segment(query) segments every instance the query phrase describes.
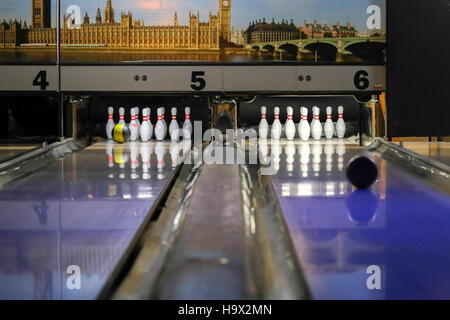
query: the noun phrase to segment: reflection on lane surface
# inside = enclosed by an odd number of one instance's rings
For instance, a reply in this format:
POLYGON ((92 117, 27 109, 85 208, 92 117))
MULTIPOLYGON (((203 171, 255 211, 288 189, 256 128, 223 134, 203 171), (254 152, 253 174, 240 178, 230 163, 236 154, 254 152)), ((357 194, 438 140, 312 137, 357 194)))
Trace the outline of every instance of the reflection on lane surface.
POLYGON ((159 142, 120 144, 108 143, 95 144, 87 149, 55 162, 41 170, 0 189, 0 299, 91 299, 95 298, 126 249, 151 207, 173 169, 181 159, 186 146, 159 142))
POLYGON ((435 299, 450 298, 449 273, 450 257, 444 253, 450 248, 450 198, 406 173, 397 166, 373 156, 357 146, 335 140, 307 143, 286 141, 266 143, 260 141, 260 155, 274 160, 278 168, 277 173, 271 177, 297 253, 313 297, 321 299, 435 299), (366 154, 376 161, 381 173, 378 180, 369 190, 356 190, 345 178, 345 167, 350 158, 360 154, 366 154), (373 265, 378 266, 380 271, 379 284, 374 277, 373 265))

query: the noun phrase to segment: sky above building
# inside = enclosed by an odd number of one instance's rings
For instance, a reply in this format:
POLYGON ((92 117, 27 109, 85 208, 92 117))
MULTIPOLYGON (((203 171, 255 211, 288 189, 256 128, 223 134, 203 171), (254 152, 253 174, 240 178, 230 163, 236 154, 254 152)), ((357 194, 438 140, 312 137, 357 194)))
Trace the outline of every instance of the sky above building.
MULTIPOLYGON (((338 20, 342 23, 351 22, 360 31, 366 30, 366 21, 368 17, 366 10, 369 5, 375 4, 381 6, 383 17, 383 29, 385 25, 385 0, 232 0, 231 22, 233 27, 245 29, 251 21, 265 18, 270 22, 274 17, 277 22, 283 19, 293 20, 297 26, 302 25, 305 18, 309 23, 315 19, 320 23, 335 24, 338 20)), ((189 10, 193 13, 200 12, 200 21, 207 22, 210 9, 213 14, 217 14, 219 6, 219 0, 112 0, 116 21, 120 21, 120 14, 121 10, 132 11, 134 19, 144 20, 145 25, 172 25, 175 11, 177 12, 180 24, 187 25, 189 10)), ((31 18, 31 0, 0 0, 0 20, 14 18, 25 20, 30 24, 31 18)), ((61 0, 62 15, 70 5, 76 5, 80 7, 82 16, 87 12, 90 17, 91 21, 95 21, 96 10, 100 7, 102 15, 107 0, 61 0)), ((56 26, 56 0, 52 0, 52 25, 56 26)))

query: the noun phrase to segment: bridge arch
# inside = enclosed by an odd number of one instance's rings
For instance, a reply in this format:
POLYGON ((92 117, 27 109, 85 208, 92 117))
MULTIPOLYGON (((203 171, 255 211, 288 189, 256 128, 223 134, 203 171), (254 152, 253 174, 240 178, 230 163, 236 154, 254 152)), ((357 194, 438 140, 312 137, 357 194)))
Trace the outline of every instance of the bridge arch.
POLYGON ((304 45, 303 48, 304 49, 309 51, 315 55, 317 53, 318 60, 329 61, 333 61, 333 63, 336 59, 337 54, 338 50, 337 45, 329 41, 317 41, 315 42, 311 42, 304 45))
POLYGON ((284 43, 279 46, 279 49, 283 50, 288 53, 294 56, 296 56, 299 49, 300 48, 296 45, 292 43, 284 43))
POLYGON ((262 46, 262 49, 267 51, 269 52, 273 52, 275 51, 275 47, 274 45, 269 43, 270 44, 264 44, 266 45, 262 46))
POLYGON ((386 48, 386 44, 384 41, 374 40, 376 41, 366 40, 362 40, 360 41, 353 41, 344 45, 343 50, 347 51, 367 62, 382 62, 384 59, 384 52, 386 48))

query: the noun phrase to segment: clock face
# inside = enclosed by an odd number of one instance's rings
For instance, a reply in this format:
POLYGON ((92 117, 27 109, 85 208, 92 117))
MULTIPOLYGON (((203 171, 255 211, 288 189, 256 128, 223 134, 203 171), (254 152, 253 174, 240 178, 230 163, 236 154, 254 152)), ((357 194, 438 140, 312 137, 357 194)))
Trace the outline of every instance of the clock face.
POLYGON ((223 3, 223 4, 225 7, 228 6, 229 2, 226 0, 224 0, 223 3))

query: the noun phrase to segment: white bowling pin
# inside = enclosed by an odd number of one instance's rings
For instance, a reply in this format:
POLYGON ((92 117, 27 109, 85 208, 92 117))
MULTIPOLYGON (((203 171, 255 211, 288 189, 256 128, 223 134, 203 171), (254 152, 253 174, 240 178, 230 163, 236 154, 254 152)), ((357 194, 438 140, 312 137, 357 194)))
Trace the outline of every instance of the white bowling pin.
POLYGON ((168 128, 167 124, 165 120, 165 109, 166 108, 162 107, 162 120, 164 127, 165 133, 164 131, 164 136, 166 137, 168 132, 168 128))
POLYGON ((259 126, 259 138, 264 140, 267 139, 269 128, 268 121, 267 123, 266 116, 267 109, 264 105, 262 108, 261 106, 261 120, 259 126))
POLYGON ((171 138, 172 141, 178 141, 179 139, 180 132, 179 127, 179 125, 176 118, 177 116, 177 107, 176 109, 175 107, 171 109, 172 116, 172 120, 169 126, 169 134, 171 138))
POLYGON ((344 122, 343 114, 344 110, 343 106, 339 106, 338 109, 338 113, 339 117, 337 122, 336 125, 336 130, 337 136, 339 139, 343 139, 345 135, 346 129, 345 120, 344 122))
POLYGON ((140 132, 141 123, 139 119, 139 114, 140 112, 139 107, 135 107, 135 119, 138 126, 138 132, 140 132))
POLYGON ((139 135, 138 127, 137 124, 136 120, 135 109, 133 108, 131 108, 130 113, 131 113, 130 132, 130 141, 136 141, 139 135))
POLYGON ((320 140, 322 135, 322 126, 320 122, 320 109, 318 108, 316 108, 314 114, 314 120, 311 126, 311 134, 314 140, 320 140))
POLYGON ((112 107, 109 107, 108 110, 108 120, 106 126, 106 133, 107 139, 111 140, 113 139, 112 132, 113 129, 115 125, 113 118, 113 114, 114 110, 112 107))
POLYGON ((185 121, 183 124, 183 135, 184 139, 188 139, 190 140, 192 136, 192 124, 190 118, 190 107, 186 107, 185 110, 185 112, 186 116, 185 121))
POLYGON ((300 140, 302 140, 301 126, 303 121, 303 111, 304 107, 301 107, 300 110, 300 122, 298 124, 297 128, 299 135, 300 140))
POLYGON ((141 139, 143 142, 147 142, 149 139, 150 133, 150 129, 148 121, 148 111, 145 107, 142 111, 143 115, 143 122, 140 128, 140 135, 141 139))
POLYGON ((331 107, 327 107, 326 111, 327 115, 327 119, 324 126, 324 131, 326 139, 330 140, 333 138, 334 132, 334 124, 332 120, 332 109, 331 107))
POLYGON ((302 113, 302 121, 301 121, 299 130, 302 140, 302 141, 306 142, 309 140, 311 132, 311 130, 310 126, 308 122, 308 110, 307 108, 303 108, 302 113))
POLYGON ((120 109, 119 107, 119 114, 120 118, 118 124, 125 124, 124 118, 125 110, 122 106, 120 109))
POLYGON ((158 141, 160 141, 164 140, 165 136, 165 131, 162 114, 163 112, 162 108, 158 108, 157 111, 158 116, 158 120, 155 126, 155 136, 158 141))
POLYGON ((274 109, 275 119, 272 125, 271 132, 271 138, 275 140, 279 140, 281 137, 282 131, 282 127, 281 123, 279 119, 279 115, 280 111, 279 107, 275 107, 274 109))
POLYGON ((296 128, 295 124, 293 120, 293 108, 289 106, 288 108, 287 106, 287 120, 285 125, 285 129, 286 137, 288 141, 293 141, 295 137, 296 132, 296 128))

